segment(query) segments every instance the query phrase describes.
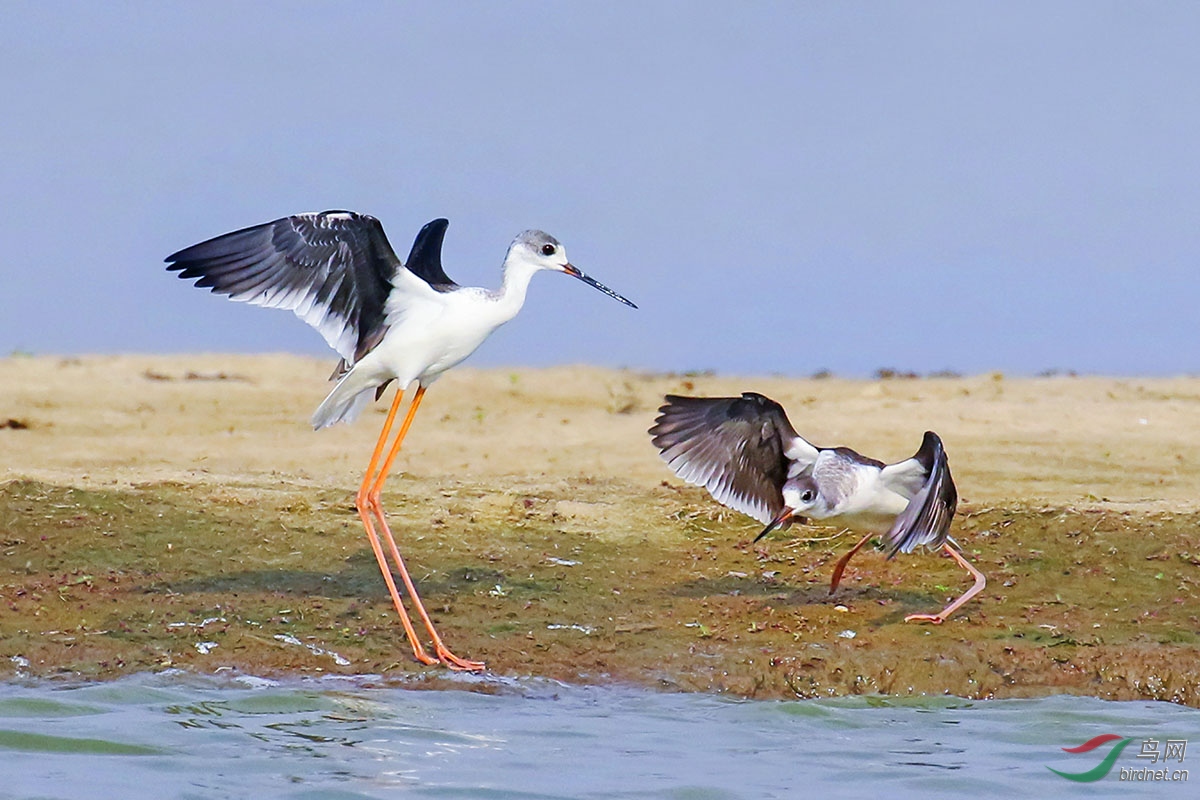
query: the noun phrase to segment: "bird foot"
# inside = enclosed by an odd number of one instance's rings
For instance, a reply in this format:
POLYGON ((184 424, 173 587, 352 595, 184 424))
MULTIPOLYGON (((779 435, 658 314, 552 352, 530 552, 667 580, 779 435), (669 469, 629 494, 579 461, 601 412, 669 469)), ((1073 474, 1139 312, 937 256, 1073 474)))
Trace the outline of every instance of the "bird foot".
POLYGON ((486 666, 484 662, 468 660, 458 657, 444 647, 438 647, 436 650, 439 660, 448 668, 455 671, 481 672, 485 670, 486 666))
POLYGON ((942 624, 945 620, 943 616, 939 614, 913 614, 905 616, 904 620, 906 622, 928 622, 932 624, 938 625, 942 624))
POLYGON ((423 665, 430 666, 436 665, 440 663, 438 659, 431 656, 427 653, 425 647, 415 638, 410 638, 410 644, 412 647, 414 658, 423 665))

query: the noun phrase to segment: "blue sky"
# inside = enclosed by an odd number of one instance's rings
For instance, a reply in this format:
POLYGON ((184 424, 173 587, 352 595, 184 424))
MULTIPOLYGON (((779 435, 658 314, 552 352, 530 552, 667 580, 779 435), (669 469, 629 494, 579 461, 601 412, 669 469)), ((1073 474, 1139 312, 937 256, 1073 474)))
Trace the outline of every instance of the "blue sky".
POLYGON ((1032 374, 1048 368, 1121 375, 1196 373, 1200 278, 1200 6, 1188 3, 324 3, 153 3, 6 3, 0 6, 0 353, 329 352, 318 335, 290 314, 234 304, 191 287, 162 269, 167 253, 213 235, 300 211, 346 207, 378 216, 401 255, 426 220, 448 216, 445 269, 459 283, 495 286, 508 241, 524 228, 543 228, 563 240, 574 263, 640 305, 636 313, 561 275, 538 275, 523 314, 496 334, 468 363, 513 366, 585 362, 663 371, 869 375, 879 368, 1032 374))

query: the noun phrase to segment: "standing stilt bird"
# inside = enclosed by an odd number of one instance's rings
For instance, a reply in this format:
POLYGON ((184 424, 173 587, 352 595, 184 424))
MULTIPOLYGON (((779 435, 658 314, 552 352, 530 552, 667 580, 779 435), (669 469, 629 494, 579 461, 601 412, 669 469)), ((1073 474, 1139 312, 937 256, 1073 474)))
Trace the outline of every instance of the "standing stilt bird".
POLYGON ((911 614, 905 620, 940 623, 985 587, 985 577, 964 559, 949 532, 957 504, 957 494, 941 439, 933 432, 925 432, 921 447, 913 457, 890 465, 843 447, 822 448, 812 445, 793 429, 782 406, 763 395, 748 392, 739 397, 699 398, 668 395, 650 434, 663 459, 680 478, 706 489, 718 502, 767 524, 755 542, 777 528, 811 519, 834 521, 867 533, 835 566, 829 594, 835 592, 847 563, 874 535, 883 534, 889 560, 898 552, 908 553, 918 546, 943 550, 976 579, 973 587, 937 614, 911 614))
POLYGON ((497 291, 456 285, 442 269, 441 249, 448 222, 444 218, 429 222, 417 235, 406 265, 397 258, 377 218, 347 211, 298 214, 216 237, 168 256, 168 269, 231 299, 265 307, 288 309, 317 330, 342 359, 333 376, 338 382, 313 414, 312 423, 317 430, 341 421, 352 421, 395 380, 398 387, 356 497, 356 506, 387 587, 417 659, 426 664, 441 662, 452 669, 478 671, 485 664, 455 656, 443 643, 422 604, 387 523, 381 499, 382 487, 425 393, 434 380, 469 356, 494 330, 520 312, 532 275, 543 270, 562 272, 579 279, 628 306, 635 305, 588 276, 569 262, 563 247, 554 237, 535 229, 519 234, 509 246, 503 265, 503 283, 497 291), (403 605, 374 523, 378 526, 410 598, 432 642, 435 656, 428 655, 403 605), (407 387, 415 382, 416 389, 393 443, 386 446, 407 387))

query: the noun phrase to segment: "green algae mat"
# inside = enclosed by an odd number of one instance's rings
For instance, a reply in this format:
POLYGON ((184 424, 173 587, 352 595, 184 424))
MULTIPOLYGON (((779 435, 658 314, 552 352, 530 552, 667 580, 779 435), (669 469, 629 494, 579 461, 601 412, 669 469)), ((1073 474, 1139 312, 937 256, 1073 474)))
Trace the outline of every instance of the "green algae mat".
MULTIPOLYGON (((1115 699, 1148 698, 1200 706, 1200 508, 1195 497, 1200 450, 1200 379, 955 378, 862 381, 652 375, 586 368, 458 371, 432 389, 383 497, 394 532, 433 619, 454 653, 487 662, 489 673, 783 698, 860 694, 949 694, 977 698, 1072 693, 1115 699), (831 567, 856 538, 835 529, 798 526, 753 544, 758 526, 672 478, 644 435, 663 393, 729 394, 748 388, 778 397, 802 432, 820 442, 843 443, 889 458, 910 455, 925 427, 943 435, 963 500, 952 533, 989 580, 985 590, 941 627, 903 622, 906 614, 938 610, 971 581, 949 558, 921 551, 889 561, 867 549, 852 562, 837 594, 828 594, 831 567)), ((415 663, 353 507, 353 494, 383 415, 315 434, 304 423, 326 387, 327 364, 307 358, 210 356, 170 360, 148 357, 0 359, 0 677, 95 679, 173 668, 210 674, 229 670, 267 676, 365 674, 417 686, 445 686, 449 671, 415 663)))
MULTIPOLYGON (((647 526, 679 528, 679 532, 611 542, 581 529, 563 533, 554 516, 554 497, 522 496, 498 513, 495 506, 445 519, 420 496, 395 493, 404 524, 426 531, 401 541, 435 621, 454 650, 485 661, 493 674, 545 676, 573 682, 627 681, 670 689, 718 691, 758 697, 810 697, 854 693, 948 693, 968 697, 1009 697, 1064 692, 1118 699, 1151 698, 1200 705, 1195 594, 1200 587, 1200 517, 991 510, 965 520, 976 534, 966 550, 990 580, 979 599, 941 627, 902 622, 905 614, 938 607, 967 584, 949 558, 920 554, 888 562, 873 552, 852 563, 844 588, 828 596, 829 569, 853 537, 816 541, 781 538, 751 546, 745 529, 705 515, 648 520, 647 526)), ((171 667, 207 672, 231 669, 259 675, 362 673, 439 682, 444 672, 413 661, 346 492, 292 498, 275 490, 259 501, 222 502, 183 486, 163 484, 122 491, 81 490, 16 480, 0 487, 0 670, 16 675, 104 677, 171 667)), ((631 487, 592 485, 589 494, 628 493, 631 487)))

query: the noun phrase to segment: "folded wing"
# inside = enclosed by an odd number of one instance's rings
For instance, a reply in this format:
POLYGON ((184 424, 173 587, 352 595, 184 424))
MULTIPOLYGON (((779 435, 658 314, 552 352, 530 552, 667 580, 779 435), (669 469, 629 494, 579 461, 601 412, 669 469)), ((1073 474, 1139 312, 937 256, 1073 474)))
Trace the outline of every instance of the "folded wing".
POLYGON ((918 546, 939 547, 947 541, 951 524, 957 505, 957 494, 942 441, 934 432, 926 432, 921 447, 912 458, 886 467, 880 477, 898 493, 910 495, 911 499, 907 507, 897 518, 885 537, 887 555, 890 559, 898 552, 908 553, 918 546))
POLYGON ((448 292, 460 287, 447 276, 442 266, 441 255, 445 235, 449 222, 443 218, 438 218, 426 224, 417 234, 405 265, 407 270, 418 277, 437 292, 448 292))

